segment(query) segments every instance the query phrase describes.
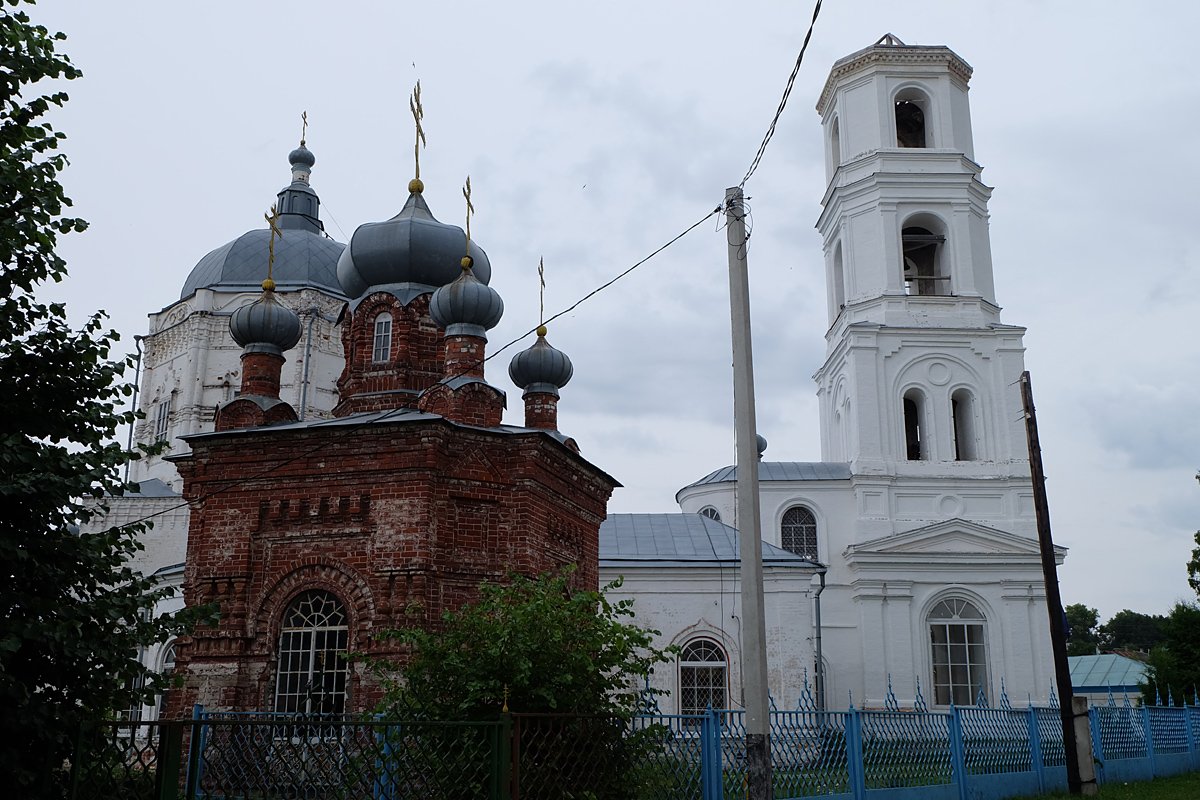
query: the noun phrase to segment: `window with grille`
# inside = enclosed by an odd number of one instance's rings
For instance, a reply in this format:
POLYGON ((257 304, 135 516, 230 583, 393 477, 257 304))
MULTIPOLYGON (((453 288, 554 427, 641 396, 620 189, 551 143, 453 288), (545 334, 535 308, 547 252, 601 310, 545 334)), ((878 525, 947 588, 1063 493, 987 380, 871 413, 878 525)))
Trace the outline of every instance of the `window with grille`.
POLYGON ((783 517, 781 527, 781 547, 797 555, 814 560, 818 560, 817 545, 817 525, 814 513, 808 508, 801 506, 796 506, 786 511, 783 517))
POLYGON ((940 705, 969 705, 975 702, 981 692, 987 697, 987 671, 984 616, 973 604, 963 599, 952 598, 941 601, 933 608, 929 617, 935 702, 940 705))
POLYGON ((714 506, 706 506, 699 511, 699 514, 719 522, 722 520, 719 512, 714 506))
POLYGON ((345 711, 348 670, 346 655, 348 640, 348 624, 344 607, 332 594, 322 591, 309 591, 296 598, 285 612, 279 642, 274 710, 280 713, 321 714, 339 714, 345 711))
POLYGON ((727 708, 728 665, 724 651, 714 642, 705 638, 690 642, 681 650, 679 658, 680 713, 686 715, 703 714, 709 706, 715 709, 727 708))
POLYGON ((173 394, 167 394, 158 404, 155 413, 155 425, 154 430, 155 442, 166 441, 168 437, 172 407, 173 394))
POLYGON ((373 354, 372 358, 373 362, 380 363, 387 362, 390 356, 392 327, 392 316, 388 313, 382 313, 376 318, 374 326, 373 354))

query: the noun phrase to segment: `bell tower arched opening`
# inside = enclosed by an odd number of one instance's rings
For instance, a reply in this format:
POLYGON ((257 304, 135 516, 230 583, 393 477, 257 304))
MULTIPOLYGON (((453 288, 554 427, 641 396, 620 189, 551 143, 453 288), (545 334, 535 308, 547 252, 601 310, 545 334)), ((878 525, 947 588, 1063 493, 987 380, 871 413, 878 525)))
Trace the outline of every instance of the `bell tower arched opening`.
POLYGON ((914 87, 909 87, 896 94, 894 101, 894 114, 896 137, 896 146, 900 148, 927 148, 933 146, 930 135, 931 127, 928 123, 931 119, 931 104, 927 95, 914 87))

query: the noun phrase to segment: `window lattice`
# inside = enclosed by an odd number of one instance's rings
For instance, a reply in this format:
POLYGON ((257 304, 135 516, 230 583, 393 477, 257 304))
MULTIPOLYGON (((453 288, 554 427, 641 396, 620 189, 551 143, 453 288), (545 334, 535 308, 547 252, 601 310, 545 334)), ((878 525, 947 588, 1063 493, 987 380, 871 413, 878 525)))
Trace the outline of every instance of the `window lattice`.
POLYGON ((706 506, 699 511, 699 514, 719 522, 722 520, 719 512, 714 506, 706 506))
POLYGON ((155 423, 154 432, 155 442, 165 441, 168 437, 170 418, 172 411, 172 406, 173 394, 168 394, 158 403, 155 414, 155 423))
POLYGON ((982 691, 987 696, 987 670, 984 616, 974 605, 963 599, 954 598, 941 601, 930 613, 929 622, 931 643, 935 702, 942 705, 971 705, 982 691))
MULTIPOLYGON (((165 678, 170 679, 175 670, 175 643, 171 642, 167 647, 162 658, 161 673, 165 678)), ((169 698, 170 686, 159 695, 158 710, 158 718, 162 720, 169 698)))
POLYGON ((710 705, 713 709, 727 708, 727 661, 724 652, 716 643, 709 640, 702 639, 691 642, 684 647, 679 656, 680 698, 680 714, 703 714, 710 705))
POLYGON ((376 317, 374 328, 373 352, 372 361, 378 363, 387 362, 390 356, 392 332, 392 319, 390 314, 384 313, 376 317))
POLYGON ((325 714, 341 713, 345 710, 348 670, 346 655, 348 640, 348 623, 344 608, 331 594, 321 591, 309 591, 296 598, 285 613, 279 642, 277 680, 275 695, 275 711, 282 713, 325 714))
POLYGON ((797 555, 817 561, 817 526, 815 516, 811 510, 802 506, 798 506, 790 509, 784 514, 781 526, 781 547, 797 555))

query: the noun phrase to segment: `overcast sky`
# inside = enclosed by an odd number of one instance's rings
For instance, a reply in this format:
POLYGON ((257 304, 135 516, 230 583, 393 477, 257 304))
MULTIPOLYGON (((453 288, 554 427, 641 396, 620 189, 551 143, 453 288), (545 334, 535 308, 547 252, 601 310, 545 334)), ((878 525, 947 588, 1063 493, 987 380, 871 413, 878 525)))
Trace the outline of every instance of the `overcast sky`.
MULTIPOLYGON (((91 229, 62 243, 72 277, 45 295, 68 299, 74 318, 103 307, 128 344, 147 327, 146 315, 175 301, 187 273, 205 253, 255 226, 289 176, 286 154, 297 142, 304 109, 326 227, 341 242, 361 223, 389 218, 401 208, 412 171, 412 125, 406 100, 416 78, 422 81, 428 147, 421 157, 426 199, 440 220, 462 223, 462 180, 472 175, 475 237, 487 251, 507 313, 490 337, 493 350, 537 323, 537 259, 547 262, 547 313, 562 308, 703 217, 744 174, 778 102, 811 15, 810 2, 309 2, 204 2, 62 0, 32 8, 35 20, 70 35, 64 49, 85 73, 54 122, 68 134, 66 187, 91 229)), ((816 98, 833 62, 891 32, 910 44, 947 44, 975 68, 971 92, 976 157, 995 192, 990 206, 997 295, 1006 323, 1028 326, 1026 357, 1038 403, 1055 539, 1072 549, 1061 574, 1064 601, 1098 606, 1104 619, 1122 608, 1157 614, 1191 594, 1184 569, 1200 516, 1200 416, 1197 403, 1200 234, 1197 203, 1200 88, 1192 63, 1200 4, 927 0, 921 3, 827 0, 776 138, 748 189, 754 224, 750 255, 759 426, 771 460, 820 460, 814 374, 824 358, 827 325, 823 261, 815 225, 825 184, 816 98)), ((559 423, 590 459, 622 481, 610 512, 672 511, 675 490, 734 459, 725 237, 710 222, 552 327, 550 340, 574 359, 576 377, 563 392, 559 423)), ((507 381, 507 352, 490 364, 489 378, 509 392, 508 422, 521 423, 520 393, 507 381)))

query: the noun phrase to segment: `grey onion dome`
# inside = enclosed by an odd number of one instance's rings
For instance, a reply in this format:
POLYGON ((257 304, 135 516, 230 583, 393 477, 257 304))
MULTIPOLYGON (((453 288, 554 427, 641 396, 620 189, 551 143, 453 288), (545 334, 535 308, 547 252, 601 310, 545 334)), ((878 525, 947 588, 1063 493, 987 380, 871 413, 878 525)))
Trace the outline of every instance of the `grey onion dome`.
POLYGON ((761 458, 768 446, 768 442, 766 438, 760 434, 756 434, 756 441, 757 455, 761 458))
POLYGON ((509 374, 514 384, 523 389, 525 394, 540 392, 558 396, 558 390, 569 382, 573 374, 573 366, 568 356, 550 345, 545 337, 545 327, 538 328, 538 338, 532 346, 514 356, 509 365, 509 374))
POLYGON ((235 342, 248 353, 255 352, 279 355, 295 346, 301 337, 301 323, 297 314, 276 299, 272 290, 264 287, 263 295, 255 302, 237 309, 230 318, 230 331, 235 342))
MULTIPOLYGON (((278 225, 285 233, 276 241, 273 277, 279 290, 319 289, 340 296, 342 291, 337 275, 337 262, 346 246, 327 237, 319 217, 319 198, 309 183, 311 166, 316 162, 312 152, 302 146, 289 153, 293 180, 277 194, 278 225)), ((270 231, 264 228, 250 231, 208 253, 194 267, 183 285, 179 299, 185 299, 201 288, 232 293, 256 289, 267 272, 270 231)))
POLYGON ((498 323, 503 313, 503 301, 495 290, 479 281, 474 275, 468 259, 461 259, 468 264, 462 267, 459 277, 451 283, 438 289, 433 293, 430 303, 430 313, 435 322, 446 329, 446 335, 465 335, 486 338, 486 332, 498 323))
MULTIPOLYGON (((411 299, 424 291, 431 291, 451 283, 459 276, 466 237, 462 228, 440 222, 433 216, 420 191, 412 191, 400 213, 388 221, 359 225, 337 264, 337 275, 344 293, 352 300, 360 299, 373 290, 388 290, 411 299)), ((473 259, 474 277, 484 284, 490 283, 491 269, 487 254, 472 240, 467 254, 473 259)))
POLYGON ((298 147, 290 152, 288 158, 289 162, 293 167, 300 166, 310 169, 315 165, 315 156, 303 143, 298 147))

